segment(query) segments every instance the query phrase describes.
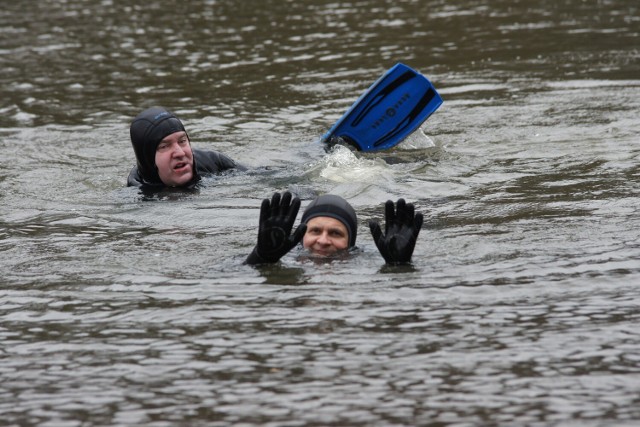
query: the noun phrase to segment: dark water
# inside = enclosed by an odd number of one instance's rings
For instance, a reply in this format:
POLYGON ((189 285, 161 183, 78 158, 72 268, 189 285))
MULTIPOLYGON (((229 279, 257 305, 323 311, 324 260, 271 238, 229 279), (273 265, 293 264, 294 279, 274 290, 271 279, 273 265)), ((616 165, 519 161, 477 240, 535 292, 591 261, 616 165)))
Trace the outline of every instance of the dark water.
POLYGON ((49 0, 34 2, 3 2, 0 14, 0 146, 0 424, 8 426, 211 426, 624 425, 640 423, 640 145, 640 16, 637 1, 444 2, 366 0, 351 2, 250 0, 171 1, 49 0), (359 212, 359 253, 351 260, 318 265, 289 255, 279 265, 258 270, 241 264, 254 245, 260 199, 288 188, 307 202, 316 194, 330 192, 347 197, 359 212), (347 151, 325 152, 317 140, 377 76, 400 60, 425 73, 438 88, 446 102, 410 140, 388 153, 357 156, 347 151), (196 147, 221 150, 252 169, 249 173, 208 179, 198 193, 146 198, 123 184, 134 159, 127 131, 131 118, 142 109, 159 103, 183 117, 196 147), (366 221, 381 217, 383 201, 400 197, 413 201, 426 218, 411 267, 386 268, 369 235, 366 221))

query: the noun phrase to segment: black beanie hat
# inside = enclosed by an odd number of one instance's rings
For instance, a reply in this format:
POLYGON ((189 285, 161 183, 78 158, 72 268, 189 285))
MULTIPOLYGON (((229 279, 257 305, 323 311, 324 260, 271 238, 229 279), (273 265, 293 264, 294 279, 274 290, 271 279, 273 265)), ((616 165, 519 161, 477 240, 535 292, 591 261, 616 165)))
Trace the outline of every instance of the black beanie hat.
POLYGON ((155 162, 155 158, 157 147, 163 138, 171 134, 180 131, 186 131, 181 121, 171 112, 161 107, 152 107, 140 113, 133 121, 130 128, 131 141, 135 152, 139 173, 146 182, 156 184, 162 184, 161 180, 159 176, 155 162))
POLYGON ((323 216, 331 217, 338 220, 346 226, 349 236, 349 247, 355 247, 357 231, 357 217, 354 209, 346 200, 339 196, 327 194, 328 195, 321 195, 308 205, 303 214, 301 222, 305 224, 314 217, 323 216))

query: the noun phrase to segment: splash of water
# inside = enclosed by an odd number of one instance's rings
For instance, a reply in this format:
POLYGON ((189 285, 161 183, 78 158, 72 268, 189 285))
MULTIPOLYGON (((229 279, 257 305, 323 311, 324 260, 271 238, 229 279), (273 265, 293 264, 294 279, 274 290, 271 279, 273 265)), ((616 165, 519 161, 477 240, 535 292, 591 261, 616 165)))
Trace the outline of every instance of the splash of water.
POLYGON ((310 172, 320 177, 334 182, 343 183, 366 183, 379 182, 381 179, 387 181, 393 181, 392 171, 384 160, 377 158, 362 158, 348 148, 343 146, 337 145, 318 164, 314 166, 310 172))
POLYGON ((435 148, 436 146, 435 142, 427 135, 421 127, 412 133, 399 144, 396 148, 403 150, 422 150, 426 149, 435 148))

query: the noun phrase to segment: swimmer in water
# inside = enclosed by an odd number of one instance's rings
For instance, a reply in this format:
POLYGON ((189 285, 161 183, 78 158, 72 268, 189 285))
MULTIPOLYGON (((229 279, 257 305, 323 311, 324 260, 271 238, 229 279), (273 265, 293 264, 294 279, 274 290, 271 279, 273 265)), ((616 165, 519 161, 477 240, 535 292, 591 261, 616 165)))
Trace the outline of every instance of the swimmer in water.
MULTIPOLYGON (((288 192, 274 194, 271 199, 264 199, 261 206, 257 244, 244 263, 252 265, 274 263, 301 242, 304 248, 312 255, 326 258, 335 257, 355 248, 357 232, 357 216, 352 206, 342 197, 335 195, 322 195, 311 202, 302 215, 301 224, 292 232, 294 223, 301 204, 300 200, 288 192)), ((370 221, 369 226, 376 246, 387 263, 393 265, 410 263, 417 238, 423 222, 423 215, 415 212, 414 204, 407 204, 404 199, 399 199, 395 205, 390 199, 385 204, 385 218, 386 224, 384 233, 376 221, 370 221)))
POLYGON ((192 148, 190 139, 182 123, 176 115, 162 107, 152 107, 141 112, 133 121, 130 127, 130 135, 137 162, 128 175, 127 185, 147 189, 158 190, 169 187, 193 188, 205 176, 215 175, 231 169, 246 170, 229 157, 216 151, 208 151, 192 148))

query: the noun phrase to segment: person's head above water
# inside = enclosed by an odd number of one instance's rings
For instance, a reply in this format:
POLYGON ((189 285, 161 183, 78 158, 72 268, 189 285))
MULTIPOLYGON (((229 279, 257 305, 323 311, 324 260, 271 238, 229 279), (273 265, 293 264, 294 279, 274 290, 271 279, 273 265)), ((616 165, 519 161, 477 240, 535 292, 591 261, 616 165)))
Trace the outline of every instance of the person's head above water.
MULTIPOLYGON (((244 263, 251 265, 274 263, 300 243, 313 254, 328 257, 355 246, 357 230, 357 216, 351 205, 341 197, 333 195, 322 195, 310 203, 303 214, 300 225, 294 231, 293 227, 302 201, 287 191, 283 193, 274 193, 271 199, 264 199, 261 204, 257 244, 244 263)), ((401 198, 395 203, 389 199, 385 204, 385 227, 383 232, 378 222, 373 220, 368 223, 376 246, 387 264, 395 265, 409 263, 414 250, 416 241, 423 223, 423 215, 415 210, 414 205, 401 198)))
POLYGON ((146 183, 157 185, 163 184, 167 186, 177 187, 189 184, 194 177, 194 160, 189 138, 181 121, 171 112, 161 107, 152 107, 141 112, 131 123, 130 132, 131 140, 137 160, 138 171, 146 183))
POLYGON ((306 224, 307 228, 302 241, 304 247, 314 254, 325 256, 331 255, 339 251, 354 247, 356 243, 357 229, 357 216, 352 206, 340 196, 327 194, 320 196, 308 205, 302 216, 301 223, 306 224))

